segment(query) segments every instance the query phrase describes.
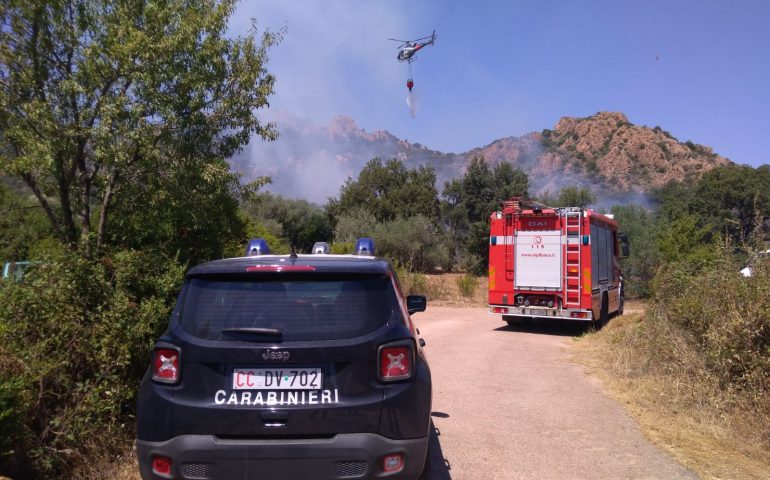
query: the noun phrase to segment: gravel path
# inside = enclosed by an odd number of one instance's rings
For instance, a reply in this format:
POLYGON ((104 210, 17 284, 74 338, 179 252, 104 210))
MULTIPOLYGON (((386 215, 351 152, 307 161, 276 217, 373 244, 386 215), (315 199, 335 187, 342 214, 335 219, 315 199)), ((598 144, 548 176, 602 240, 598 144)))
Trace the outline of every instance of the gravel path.
POLYGON ((697 479, 696 475, 643 438, 637 425, 619 404, 604 394, 598 380, 588 375, 582 366, 571 362, 565 347, 583 330, 574 324, 559 322, 537 323, 528 327, 509 328, 497 315, 490 315, 482 308, 429 307, 426 312, 412 315, 427 343, 426 350, 433 377, 433 420, 436 430, 431 451, 432 479, 697 479))

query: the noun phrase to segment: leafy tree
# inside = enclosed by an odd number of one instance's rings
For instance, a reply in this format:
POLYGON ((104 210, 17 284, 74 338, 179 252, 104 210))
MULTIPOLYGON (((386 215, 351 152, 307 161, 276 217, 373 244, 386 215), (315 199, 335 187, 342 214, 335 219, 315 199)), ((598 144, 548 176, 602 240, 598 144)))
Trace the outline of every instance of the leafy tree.
POLYGON ((113 207, 111 227, 105 236, 109 244, 133 249, 160 248, 169 255, 176 256, 183 263, 194 264, 222 256, 227 244, 241 241, 246 237, 244 220, 239 214, 239 202, 232 190, 235 180, 225 162, 216 161, 216 168, 213 163, 209 166, 219 171, 210 177, 194 165, 187 165, 168 171, 165 176, 145 175, 141 181, 123 187, 125 198, 113 207))
POLYGON ((509 163, 503 162, 490 169, 483 157, 476 156, 471 161, 465 174, 459 182, 460 188, 460 203, 467 209, 469 222, 475 222, 487 219, 491 212, 497 208, 501 202, 513 196, 526 196, 528 189, 528 177, 521 169, 515 168, 509 163))
POLYGON ((693 185, 675 181, 672 181, 653 192, 653 199, 656 210, 659 215, 669 220, 673 220, 681 216, 689 213, 690 205, 692 203, 695 189, 693 185))
POLYGON ((596 201, 595 196, 591 193, 589 189, 575 186, 566 186, 561 189, 558 198, 558 206, 569 207, 576 207, 585 208, 596 201))
POLYGON ((742 243, 758 228, 762 227, 762 222, 770 216, 770 166, 765 165, 755 169, 748 166, 729 165, 706 172, 698 183, 694 191, 694 197, 690 204, 690 212, 703 218, 736 243, 742 243))
POLYGON ((490 169, 483 157, 478 157, 472 159, 464 176, 460 179, 456 179, 445 183, 441 208, 444 221, 453 244, 463 246, 453 252, 455 257, 459 257, 469 271, 481 275, 485 274, 487 268, 489 225, 489 216, 505 200, 513 196, 527 196, 528 188, 528 176, 520 169, 514 168, 508 163, 501 163, 490 169))
MULTIPOLYGON (((291 247, 284 237, 275 234, 264 224, 247 218, 246 223, 246 234, 245 238, 261 238, 265 239, 269 246, 271 253, 278 254, 290 254, 291 247)), ((233 250, 229 256, 239 256, 243 255, 245 248, 241 241, 232 245, 233 250)), ((269 221, 265 223, 269 225, 269 221)))
POLYGON ((333 234, 331 222, 322 208, 305 200, 293 199, 288 199, 267 192, 258 195, 257 200, 244 208, 251 219, 259 223, 267 223, 271 221, 278 223, 281 227, 280 235, 290 244, 300 251, 309 252, 316 241, 331 241, 333 234))
POLYGON ((455 263, 462 257, 465 251, 467 236, 470 226, 470 222, 467 208, 463 203, 463 185, 461 179, 455 179, 445 182, 440 208, 441 217, 451 243, 451 257, 455 263))
POLYGON ((657 240, 660 253, 665 263, 682 262, 707 265, 713 263, 716 248, 714 245, 719 243, 719 238, 714 236, 713 229, 708 226, 699 226, 699 218, 693 214, 683 215, 668 223, 665 227, 660 229, 657 240))
POLYGON ((488 270, 489 259, 488 255, 489 251, 489 238, 490 224, 488 219, 484 221, 474 222, 470 227, 467 237, 463 261, 464 267, 471 273, 478 276, 486 275, 488 270))
POLYGON ((529 182, 528 177, 522 169, 513 167, 510 163, 503 162, 495 166, 492 170, 494 194, 492 209, 483 214, 484 218, 488 218, 489 214, 500 205, 501 202, 515 196, 527 196, 528 192, 529 182))
POLYGON ((362 208, 380 222, 393 220, 398 217, 407 218, 420 214, 430 219, 438 219, 438 206, 435 170, 430 166, 423 166, 413 169, 406 168, 403 163, 395 159, 389 160, 383 164, 380 158, 373 158, 364 167, 355 181, 350 177, 342 187, 338 198, 332 198, 325 206, 327 213, 334 219, 358 209, 362 208))
POLYGON ((537 197, 537 201, 546 205, 554 207, 568 207, 577 206, 583 208, 587 207, 596 201, 596 198, 589 189, 576 186, 566 186, 559 189, 558 193, 554 194, 547 190, 537 197))
POLYGON ((91 0, 8 0, 0 6, 0 149, 0 171, 21 177, 33 192, 57 236, 73 249, 79 245, 86 257, 110 239, 120 239, 108 230, 112 213, 140 213, 139 218, 124 221, 130 223, 153 219, 136 210, 159 207, 172 211, 186 196, 165 194, 166 183, 189 179, 184 192, 208 182, 240 191, 239 179, 231 174, 223 161, 241 148, 255 134, 270 140, 277 135, 272 125, 259 122, 255 112, 266 105, 275 80, 266 70, 267 50, 280 36, 269 32, 258 36, 255 29, 243 38, 226 38, 227 22, 235 7, 235 0, 190 0, 103 2, 91 0), (130 201, 147 196, 151 201, 130 201))
POLYGON ((334 238, 336 242, 342 242, 346 243, 355 242, 358 238, 370 236, 378 222, 365 208, 360 207, 351 210, 343 214, 337 218, 336 225, 334 232, 334 238))
POLYGON ((662 261, 657 241, 659 229, 659 218, 651 211, 639 205, 616 205, 612 207, 611 211, 619 225, 620 231, 629 237, 630 254, 628 258, 622 260, 622 267, 626 297, 647 297, 650 293, 650 283, 655 276, 662 261))
POLYGON ((491 208, 497 207, 497 203, 505 198, 496 198, 494 187, 494 178, 492 172, 482 157, 474 157, 469 165, 465 174, 460 181, 460 185, 461 203, 467 211, 469 222, 473 223, 481 220, 491 212, 491 208))
MULTIPOLYGON (((741 245, 749 241, 757 243, 760 248, 765 248, 762 244, 767 238, 769 228, 767 220, 770 215, 770 166, 762 166, 756 169, 748 166, 729 165, 710 170, 694 185, 673 182, 655 192, 655 198, 662 221, 666 221, 670 227, 660 235, 660 247, 666 261, 674 260, 677 255, 691 256, 700 251, 711 252, 713 243, 720 238, 734 245, 741 245)), ((712 263, 710 254, 703 259, 708 263, 712 263)))
POLYGON ((406 218, 400 217, 388 222, 380 223, 375 225, 371 235, 374 239, 378 255, 385 255, 409 270, 424 271, 432 271, 435 267, 446 265, 448 256, 446 247, 440 231, 430 219, 421 215, 406 218))

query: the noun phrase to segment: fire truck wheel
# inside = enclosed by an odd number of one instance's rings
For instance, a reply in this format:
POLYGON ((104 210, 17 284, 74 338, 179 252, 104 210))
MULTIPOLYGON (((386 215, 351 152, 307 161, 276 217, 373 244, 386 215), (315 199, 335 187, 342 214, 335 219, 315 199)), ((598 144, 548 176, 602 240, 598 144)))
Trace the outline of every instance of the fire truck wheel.
POLYGON ((597 328, 599 329, 605 326, 608 322, 609 317, 608 308, 608 298, 605 294, 602 298, 602 302, 601 306, 599 322, 597 328))

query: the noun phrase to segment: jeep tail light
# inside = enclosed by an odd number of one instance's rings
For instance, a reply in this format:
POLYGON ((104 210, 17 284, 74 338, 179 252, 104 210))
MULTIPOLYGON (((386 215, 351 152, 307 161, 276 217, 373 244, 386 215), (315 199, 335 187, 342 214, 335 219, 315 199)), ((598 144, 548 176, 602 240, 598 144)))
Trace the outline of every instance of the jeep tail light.
POLYGON ((156 348, 153 353, 153 370, 152 379, 158 382, 172 384, 178 383, 180 376, 180 350, 169 348, 156 348))
POLYGON ((385 473, 393 473, 401 471, 404 467, 404 461, 403 454, 398 453, 386 455, 383 459, 382 468, 385 473))
POLYGON ((158 455, 152 456, 152 461, 151 465, 153 473, 160 476, 171 478, 172 466, 172 461, 169 457, 158 455))
POLYGON ((386 382, 408 379, 413 375, 414 359, 413 348, 402 342, 400 344, 380 347, 378 375, 381 381, 386 382))

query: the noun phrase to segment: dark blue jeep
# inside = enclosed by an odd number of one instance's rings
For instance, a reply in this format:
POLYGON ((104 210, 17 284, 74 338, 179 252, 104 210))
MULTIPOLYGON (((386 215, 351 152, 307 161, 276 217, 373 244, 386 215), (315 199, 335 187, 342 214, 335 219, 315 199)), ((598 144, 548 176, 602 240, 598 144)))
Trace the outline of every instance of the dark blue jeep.
POLYGON ((313 248, 320 253, 309 255, 270 255, 265 241, 251 241, 245 257, 220 260, 200 265, 189 271, 167 330, 156 344, 149 369, 140 387, 137 418, 137 449, 142 479, 344 479, 373 478, 416 479, 426 472, 431 407, 431 375, 410 314, 426 309, 424 296, 403 297, 394 270, 386 260, 374 257, 371 239, 361 239, 357 245, 358 255, 329 255, 324 244, 313 248))

